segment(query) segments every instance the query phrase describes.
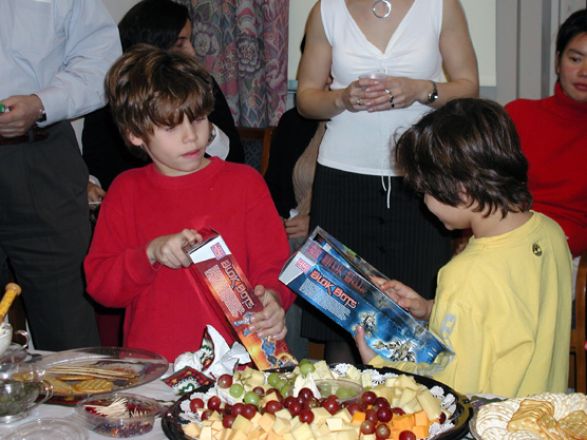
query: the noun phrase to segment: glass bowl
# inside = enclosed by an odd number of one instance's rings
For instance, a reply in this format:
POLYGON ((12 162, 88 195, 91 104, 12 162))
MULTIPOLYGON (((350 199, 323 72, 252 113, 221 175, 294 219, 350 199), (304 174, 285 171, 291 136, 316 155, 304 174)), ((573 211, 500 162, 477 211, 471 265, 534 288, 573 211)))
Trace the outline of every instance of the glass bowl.
POLYGON ((315 383, 323 398, 327 397, 330 395, 335 395, 340 402, 344 402, 351 401, 360 397, 363 391, 362 385, 348 380, 340 379, 323 379, 321 380, 316 380, 315 383))
POLYGON ((10 423, 28 416, 29 411, 49 399, 52 395, 52 389, 50 385, 43 380, 43 372, 37 369, 32 364, 3 364, 0 374, 0 423, 10 423))
POLYGON ((88 429, 102 435, 117 438, 126 438, 140 435, 150 432, 153 428, 155 421, 155 417, 161 413, 162 408, 156 400, 130 393, 112 393, 92 396, 81 401, 76 405, 76 413, 82 424, 88 429))

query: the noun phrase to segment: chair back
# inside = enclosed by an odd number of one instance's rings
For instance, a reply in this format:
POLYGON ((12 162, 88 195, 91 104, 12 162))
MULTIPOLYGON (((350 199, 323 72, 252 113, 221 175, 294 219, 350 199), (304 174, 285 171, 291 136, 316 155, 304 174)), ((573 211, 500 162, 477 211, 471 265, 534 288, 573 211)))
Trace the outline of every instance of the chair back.
POLYGON ((580 258, 576 279, 574 311, 574 325, 571 331, 570 350, 570 359, 571 373, 569 377, 569 382, 577 392, 587 393, 587 334, 586 313, 587 303, 586 299, 587 273, 587 251, 580 258))

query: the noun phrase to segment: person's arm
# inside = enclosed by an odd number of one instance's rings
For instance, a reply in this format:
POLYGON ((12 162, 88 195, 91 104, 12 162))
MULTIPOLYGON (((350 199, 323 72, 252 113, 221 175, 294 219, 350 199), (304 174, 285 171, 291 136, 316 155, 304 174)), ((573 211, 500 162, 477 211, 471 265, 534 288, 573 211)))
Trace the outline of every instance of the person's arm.
POLYGON ((225 97, 222 91, 213 77, 212 87, 215 101, 214 108, 208 117, 209 120, 228 137, 229 143, 229 147, 228 156, 222 158, 231 162, 244 163, 245 159, 244 149, 230 109, 225 97))
POLYGON ((289 246, 282 222, 276 210, 266 185, 259 173, 255 172, 246 177, 246 182, 240 182, 249 186, 246 192, 248 196, 246 211, 240 214, 244 217, 246 232, 246 243, 248 258, 248 274, 250 282, 254 286, 261 285, 266 289, 276 292, 281 305, 286 311, 293 302, 294 294, 282 283, 278 279, 279 274, 285 262, 289 256, 289 246))
POLYGON ((297 107, 300 114, 308 118, 325 120, 337 115, 346 110, 355 112, 366 108, 358 103, 358 95, 362 96, 363 92, 357 81, 353 81, 346 89, 327 90, 326 86, 329 81, 332 59, 332 48, 326 37, 321 16, 320 1, 311 10, 306 29, 306 42, 303 54, 300 62, 298 78, 298 89, 296 97, 297 107))
POLYGON ((45 122, 38 125, 48 125, 61 120, 73 118, 87 113, 105 104, 104 87, 104 77, 111 65, 121 53, 121 49, 117 27, 104 6, 100 0, 86 0, 72 2, 71 12, 67 17, 64 31, 66 35, 65 51, 62 69, 56 74, 50 84, 42 89, 35 92, 42 102, 47 118, 45 122))
POLYGON ((167 270, 156 264, 152 265, 146 251, 149 243, 137 243, 133 242, 134 233, 131 229, 134 222, 129 219, 123 207, 128 206, 128 198, 117 190, 116 184, 109 191, 102 204, 90 248, 84 264, 88 293, 98 302, 107 307, 125 307, 150 284, 154 281, 157 270, 167 270))

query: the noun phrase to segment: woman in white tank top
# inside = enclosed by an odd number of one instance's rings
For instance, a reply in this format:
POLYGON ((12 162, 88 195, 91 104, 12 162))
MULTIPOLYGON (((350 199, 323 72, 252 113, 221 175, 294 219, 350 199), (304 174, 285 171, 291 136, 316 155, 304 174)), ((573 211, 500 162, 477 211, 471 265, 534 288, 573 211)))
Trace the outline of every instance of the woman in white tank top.
MULTIPOLYGON (((478 92, 478 76, 476 60, 463 11, 458 0, 320 0, 311 11, 306 29, 306 45, 300 65, 297 103, 300 113, 309 118, 328 120, 326 132, 320 146, 311 213, 312 226, 320 225, 390 277, 419 286, 421 291, 433 295, 437 270, 450 258, 450 237, 425 212, 418 197, 403 187, 400 171, 394 168, 393 149, 394 138, 415 122, 426 112, 454 98, 476 96, 478 92), (448 80, 442 82, 442 66, 448 80), (330 90, 324 88, 332 75, 330 90), (364 78, 370 74, 378 79, 364 78)), ((325 356, 329 362, 352 361, 350 346, 326 325, 322 317, 311 318, 313 311, 308 310, 301 325, 304 336, 326 342, 325 356)))

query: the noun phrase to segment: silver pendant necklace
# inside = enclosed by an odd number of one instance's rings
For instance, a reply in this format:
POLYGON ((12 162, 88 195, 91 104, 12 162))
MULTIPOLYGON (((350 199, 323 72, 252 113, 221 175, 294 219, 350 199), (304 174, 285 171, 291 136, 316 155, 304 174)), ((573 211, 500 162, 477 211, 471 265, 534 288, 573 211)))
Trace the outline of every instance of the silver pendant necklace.
POLYGON ((391 14, 392 9, 392 5, 390 0, 374 0, 372 7, 372 13, 378 18, 383 19, 389 17, 391 14))

